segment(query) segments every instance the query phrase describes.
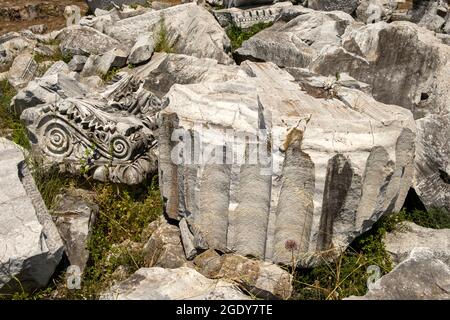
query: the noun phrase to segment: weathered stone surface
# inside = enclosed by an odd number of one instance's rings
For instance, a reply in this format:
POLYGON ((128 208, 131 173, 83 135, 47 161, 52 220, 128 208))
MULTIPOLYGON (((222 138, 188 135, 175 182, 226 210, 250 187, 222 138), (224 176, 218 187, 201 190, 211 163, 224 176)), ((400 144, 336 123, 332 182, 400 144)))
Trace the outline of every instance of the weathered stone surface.
POLYGON ((20 54, 26 50, 32 51, 35 45, 36 45, 36 41, 20 34, 11 32, 0 36, 0 72, 8 70, 11 66, 15 58, 20 54))
POLYGON ((107 10, 102 9, 98 8, 97 7, 94 11, 94 15, 97 17, 109 14, 109 11, 107 10))
POLYGON ((322 48, 327 45, 336 45, 340 44, 340 37, 344 32, 346 27, 353 22, 353 18, 349 15, 343 12, 320 12, 312 11, 312 12, 301 14, 295 18, 286 23, 281 21, 255 35, 248 40, 243 42, 242 47, 235 51, 240 60, 248 59, 262 61, 271 61, 282 67, 307 67, 316 57, 322 48))
POLYGON ((96 16, 97 17, 91 16, 86 16, 82 18, 81 19, 79 23, 80 26, 89 27, 95 29, 100 32, 104 32, 105 26, 110 25, 121 19, 120 18, 119 15, 111 14, 110 15, 108 11, 106 15, 96 16))
POLYGON ((336 74, 335 79, 329 78, 331 77, 319 76, 312 72, 307 69, 301 68, 295 68, 289 67, 284 69, 291 74, 301 87, 311 95, 316 96, 323 96, 323 89, 328 86, 330 90, 329 94, 333 93, 332 87, 343 87, 355 89, 359 90, 369 95, 371 94, 372 88, 368 84, 358 81, 347 74, 343 73, 336 74))
POLYGON ((142 35, 138 37, 136 42, 132 48, 127 62, 133 64, 138 64, 143 63, 147 61, 152 57, 155 46, 154 35, 152 34, 150 35, 142 35))
POLYGON ((226 254, 217 259, 212 250, 207 250, 208 254, 204 254, 198 259, 194 260, 197 269, 201 273, 211 278, 217 278, 226 279, 238 284, 245 290, 258 297, 268 299, 272 299, 276 298, 287 299, 291 296, 292 290, 292 276, 286 271, 274 264, 250 259, 234 254, 226 254))
POLYGON ((59 99, 68 97, 81 98, 86 96, 88 92, 88 89, 71 77, 63 74, 54 74, 47 77, 38 78, 28 84, 27 87, 17 93, 13 100, 13 110, 17 115, 21 115, 24 110, 38 105, 52 103, 59 99))
POLYGON ((0 172, 2 172, 0 180, 0 237, 1 241, 0 248, 0 292, 9 293, 24 290, 30 291, 45 287, 62 257, 63 251, 63 244, 56 228, 49 215, 29 170, 25 163, 23 154, 19 147, 4 138, 0 138, 0 172))
POLYGON ((87 57, 80 55, 75 55, 71 60, 68 65, 68 66, 71 71, 75 71, 78 72, 82 71, 85 64, 87 60, 87 57))
POLYGON ((212 11, 214 15, 222 27, 226 27, 230 25, 235 25, 242 28, 247 28, 258 23, 265 23, 274 22, 281 14, 285 10, 293 6, 291 2, 287 1, 288 2, 281 2, 271 5, 246 8, 231 8, 216 10, 212 11))
POLYGON ((62 30, 56 38, 61 41, 60 48, 63 54, 80 55, 102 54, 117 48, 122 49, 126 51, 125 47, 118 41, 90 27, 74 25, 74 26, 68 27, 62 30))
POLYGON ((418 247, 413 249, 408 258, 399 264, 389 273, 380 278, 374 285, 375 287, 368 292, 365 296, 359 297, 352 296, 348 299, 357 300, 435 300, 439 299, 446 300, 450 299, 450 266, 434 256, 433 252, 430 249, 418 247))
POLYGON ((121 6, 129 4, 143 4, 143 5, 147 4, 147 0, 86 0, 86 2, 90 9, 94 12, 98 9, 106 10, 110 10, 116 6, 121 6))
POLYGON ((389 0, 361 0, 356 10, 356 20, 364 23, 369 24, 381 21, 389 21, 391 20, 397 6, 396 3, 389 0))
POLYGON ((226 66, 218 64, 217 60, 205 58, 198 58, 186 55, 161 53, 155 53, 150 62, 142 66, 135 69, 135 73, 137 78, 143 79, 145 89, 149 90, 159 97, 163 97, 170 89, 175 84, 187 84, 203 82, 226 81, 244 76, 246 74, 237 66, 226 66))
POLYGON ((104 82, 102 78, 101 78, 97 75, 92 75, 94 76, 82 77, 81 76, 80 82, 87 87, 92 89, 95 90, 101 90, 104 86, 104 82))
POLYGON ((236 7, 256 6, 258 5, 269 4, 275 2, 272 0, 223 0, 223 6, 227 8, 236 7))
POLYGON ((90 55, 85 64, 81 73, 81 76, 85 77, 95 75, 105 75, 113 68, 120 68, 126 65, 127 58, 128 54, 120 49, 114 49, 101 55, 90 55))
POLYGON ((173 6, 173 4, 167 2, 157 1, 152 1, 151 4, 151 8, 155 10, 160 10, 165 9, 171 6, 173 6))
POLYGON ((197 253, 195 246, 194 240, 194 236, 189 229, 186 219, 183 218, 179 223, 179 226, 182 243, 184 250, 186 258, 189 260, 193 259, 197 253))
POLYGON ((151 268, 141 268, 136 273, 126 280, 114 286, 101 296, 101 300, 202 300, 247 300, 250 298, 243 294, 235 285, 221 280, 212 280, 205 277, 193 269, 186 267, 182 267, 175 269, 165 269, 157 267, 151 268))
POLYGON ((181 267, 185 265, 186 261, 185 255, 181 241, 181 236, 179 228, 164 221, 152 234, 150 238, 144 247, 144 257, 146 265, 150 267, 160 267, 173 269, 181 267))
POLYGON ((308 0, 308 8, 310 8, 314 10, 325 11, 342 11, 351 14, 355 11, 358 6, 359 2, 358 0, 308 0))
POLYGON ((383 241, 387 251, 392 257, 394 263, 399 263, 407 259, 410 254, 415 247, 428 247, 433 252, 435 257, 438 258, 450 266, 450 229, 434 229, 422 227, 410 222, 404 222, 393 232, 387 233, 383 241))
POLYGON ((416 168, 414 187, 424 203, 428 207, 448 207, 449 187, 442 178, 442 174, 448 174, 448 144, 447 139, 449 104, 450 80, 450 47, 442 43, 432 32, 408 22, 398 21, 389 24, 382 22, 369 25, 353 25, 348 27, 342 37, 342 47, 332 46, 324 48, 319 56, 309 67, 315 72, 326 75, 334 75, 340 72, 347 72, 350 76, 371 86, 374 98, 384 103, 396 104, 411 110, 418 124, 416 168))
POLYGON ((449 140, 450 128, 450 114, 445 115, 431 115, 423 118, 416 121, 417 129, 414 189, 421 199, 427 209, 436 208, 440 209, 445 208, 450 213, 450 144, 449 140))
POLYGON ((19 55, 15 58, 11 67, 9 71, 8 78, 9 82, 17 89, 23 88, 32 80, 37 76, 38 70, 38 65, 34 59, 32 54, 24 53, 19 55))
POLYGON ((215 278, 220 271, 222 264, 222 260, 220 255, 213 249, 208 249, 194 258, 193 262, 196 269, 198 271, 208 278, 215 278))
POLYGON ((342 36, 342 42, 343 48, 331 47, 323 50, 320 57, 309 66, 313 71, 326 75, 334 75, 338 72, 346 72, 356 79, 372 86, 374 98, 385 103, 395 104, 410 109, 413 113, 416 119, 421 118, 428 114, 444 114, 449 112, 448 97, 450 85, 448 80, 450 76, 450 48, 435 37, 433 33, 408 22, 399 21, 388 24, 381 22, 369 25, 355 24, 349 27, 342 36), (399 46, 405 49, 398 50, 399 46))
POLYGON ((61 73, 65 74, 69 74, 70 72, 69 66, 63 61, 56 61, 50 66, 44 74, 43 77, 45 77, 55 75, 61 73))
POLYGON ((148 224, 142 231, 141 237, 141 241, 145 243, 147 243, 147 242, 151 236, 158 228, 161 224, 165 222, 165 218, 163 215, 159 218, 157 219, 148 224))
POLYGON ((38 25, 34 25, 29 27, 28 30, 29 30, 34 33, 38 34, 42 34, 46 32, 47 30, 47 26, 44 24, 40 24, 38 25))
POLYGON ((212 58, 224 64, 233 64, 233 61, 226 52, 230 47, 230 42, 224 31, 210 13, 204 8, 193 3, 188 3, 156 11, 152 11, 133 17, 121 20, 110 26, 105 26, 105 33, 124 44, 128 44, 130 48, 134 45, 140 35, 153 33, 157 36, 160 32, 162 23, 167 30, 167 36, 168 44, 174 48, 175 52, 190 55, 201 58, 212 58))
POLYGON ((424 27, 432 31, 438 32, 442 32, 444 25, 446 22, 446 18, 448 10, 448 2, 444 0, 438 0, 436 1, 429 1, 429 3, 425 13, 421 18, 418 24, 419 26, 424 27))
POLYGON ((321 90, 315 87, 313 95, 303 90, 288 73, 269 63, 244 62, 241 67, 249 76, 225 82, 208 82, 186 85, 174 85, 166 96, 171 103, 160 113, 159 158, 159 173, 161 193, 166 199, 166 212, 172 219, 178 219, 186 213, 190 213, 190 223, 201 231, 210 247, 225 252, 231 250, 240 254, 287 264, 292 263, 292 254, 304 266, 316 263, 319 253, 343 249, 359 234, 369 229, 374 222, 385 213, 400 209, 412 182, 415 128, 411 113, 405 109, 380 103, 358 90, 333 84, 331 77, 321 90), (182 148, 192 142, 189 137, 196 137, 200 152, 223 150, 225 145, 240 160, 221 163, 208 152, 200 158, 182 148), (263 159, 255 163, 245 153, 245 135, 255 138, 258 129, 267 129, 267 134, 256 144, 263 159), (285 247, 288 240, 295 242, 294 249, 285 247), (183 137, 183 144, 177 139, 183 137))
POLYGON ((68 189, 65 193, 57 195, 54 206, 52 210, 52 215, 59 233, 64 243, 66 253, 71 265, 79 266, 81 273, 86 266, 89 256, 87 245, 99 208, 93 201, 93 195, 81 189, 75 190, 68 189))

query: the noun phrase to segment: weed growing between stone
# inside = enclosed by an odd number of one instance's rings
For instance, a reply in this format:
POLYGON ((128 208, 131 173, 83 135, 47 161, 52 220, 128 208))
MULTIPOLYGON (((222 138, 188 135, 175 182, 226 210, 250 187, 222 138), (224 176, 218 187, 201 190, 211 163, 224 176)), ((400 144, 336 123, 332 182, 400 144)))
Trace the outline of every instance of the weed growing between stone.
POLYGON ((10 107, 11 102, 12 98, 17 94, 16 90, 11 86, 7 80, 2 80, 4 81, 0 81, 0 136, 4 136, 8 137, 17 144, 25 148, 26 149, 30 149, 31 146, 27 136, 27 132, 25 126, 20 119, 11 112, 10 107))
MULTIPOLYGON (((63 273, 54 286, 57 291, 51 292, 52 298, 61 299, 97 299, 101 293, 108 287, 115 278, 114 272, 120 266, 124 267, 129 275, 145 265, 142 251, 143 243, 141 237, 142 232, 149 223, 157 219, 162 213, 162 203, 157 182, 157 175, 150 182, 137 187, 133 187, 108 183, 73 181, 69 182, 69 187, 84 187, 95 192, 95 201, 99 208, 99 212, 88 245, 90 260, 84 272, 80 290, 75 289, 69 290, 66 285, 66 278, 63 273)), ((53 187, 44 187, 43 194, 55 194, 53 187)), ((55 180, 50 186, 57 184, 55 180)))
POLYGON ((154 51, 157 52, 174 53, 175 51, 169 40, 168 32, 165 21, 165 17, 162 15, 160 20, 160 24, 158 32, 156 35, 155 43, 155 47, 154 51))
POLYGON ((446 228, 450 228, 450 215, 444 210, 432 209, 427 212, 419 210, 414 210, 410 212, 404 210, 382 218, 374 224, 370 230, 357 238, 353 242, 341 256, 335 260, 330 262, 324 261, 323 265, 311 269, 297 270, 294 274, 294 292, 292 299, 308 300, 341 299, 353 295, 361 296, 367 293, 367 280, 370 275, 367 271, 368 266, 374 265, 379 267, 382 275, 386 274, 392 270, 392 263, 383 243, 383 239, 386 233, 391 232, 400 227, 402 221, 410 221, 424 227, 437 229, 446 228))
POLYGON ((230 38, 232 51, 234 51, 242 46, 242 43, 264 29, 269 27, 273 25, 272 21, 268 23, 261 22, 254 25, 249 28, 241 28, 234 25, 231 26, 226 29, 227 36, 230 38))

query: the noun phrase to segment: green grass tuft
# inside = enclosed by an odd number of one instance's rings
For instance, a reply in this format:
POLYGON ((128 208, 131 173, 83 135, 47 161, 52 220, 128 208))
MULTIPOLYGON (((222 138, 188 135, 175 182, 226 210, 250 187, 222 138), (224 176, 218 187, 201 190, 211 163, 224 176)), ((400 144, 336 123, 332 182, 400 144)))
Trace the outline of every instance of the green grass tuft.
POLYGON ((169 40, 168 31, 165 23, 165 19, 164 16, 161 16, 159 29, 155 40, 155 52, 159 52, 174 53, 175 51, 169 40))
POLYGON ((448 212, 444 210, 432 209, 427 212, 416 210, 409 212, 403 210, 398 213, 383 217, 373 225, 369 231, 356 238, 345 252, 337 259, 331 262, 326 262, 322 265, 311 269, 301 270, 296 270, 294 274, 294 292, 293 299, 309 300, 310 299, 340 299, 353 295, 361 296, 367 292, 367 280, 370 275, 367 272, 367 268, 371 265, 379 266, 382 276, 392 270, 392 263, 390 257, 386 251, 384 246, 383 239, 386 233, 391 232, 399 228, 401 222, 406 221, 410 221, 424 227, 437 229, 446 228, 450 228, 450 216, 448 212))
POLYGON ((113 79, 119 71, 120 73, 120 68, 116 67, 112 67, 106 74, 102 75, 101 76, 102 80, 106 83, 107 83, 113 80, 113 79))
POLYGON ((27 134, 26 128, 22 121, 16 116, 11 112, 10 106, 12 99, 17 93, 15 89, 11 86, 7 80, 2 80, 4 81, 0 81, 0 136, 9 136, 12 141, 26 149, 30 149, 31 147, 27 134))
POLYGON ((241 47, 243 42, 249 39, 256 34, 264 29, 269 27, 273 25, 272 21, 268 23, 261 22, 254 25, 249 28, 244 29, 234 25, 231 26, 226 29, 227 36, 230 38, 232 51, 234 51, 241 47))

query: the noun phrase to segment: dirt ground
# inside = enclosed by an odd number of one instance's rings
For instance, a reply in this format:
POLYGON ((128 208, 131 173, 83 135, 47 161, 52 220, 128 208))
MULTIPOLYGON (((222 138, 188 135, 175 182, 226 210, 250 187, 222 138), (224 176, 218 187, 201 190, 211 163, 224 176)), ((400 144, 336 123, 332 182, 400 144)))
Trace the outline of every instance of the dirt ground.
POLYGON ((4 34, 11 31, 18 31, 29 27, 35 25, 43 24, 47 26, 47 31, 57 30, 63 28, 65 25, 65 18, 63 17, 63 13, 65 6, 74 4, 80 6, 83 15, 89 10, 84 0, 47 0, 43 1, 37 0, 0 0, 0 13, 7 11, 4 9, 13 8, 20 8, 20 10, 24 10, 28 5, 49 4, 50 9, 52 4, 56 9, 48 13, 48 15, 30 20, 19 20, 11 21, 10 17, 0 14, 0 35, 4 34))

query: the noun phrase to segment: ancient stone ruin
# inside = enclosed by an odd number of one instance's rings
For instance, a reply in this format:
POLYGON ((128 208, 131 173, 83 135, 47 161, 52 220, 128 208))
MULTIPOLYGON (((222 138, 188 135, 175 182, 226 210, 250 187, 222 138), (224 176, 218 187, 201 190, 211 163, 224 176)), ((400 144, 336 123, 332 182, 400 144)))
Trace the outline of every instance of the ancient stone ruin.
MULTIPOLYGON (((90 240, 98 219, 105 219, 105 205, 100 206, 99 185, 112 187, 103 191, 103 200, 127 189, 121 200, 139 203, 147 225, 119 243, 109 244, 104 260, 113 269, 109 283, 95 298, 105 299, 288 299, 295 296, 297 271, 333 263, 347 251, 355 239, 374 230, 378 221, 401 214, 413 195, 427 217, 439 210, 450 216, 450 15, 447 1, 320 0, 299 2, 262 0, 199 1, 179 4, 141 1, 86 0, 91 14, 82 16, 80 8, 73 4, 65 8, 66 27, 49 33, 37 28, 0 34, 0 95, 5 97, 5 114, 16 123, 0 130, 0 184, 0 293, 12 295, 18 291, 17 279, 30 292, 45 288, 57 270, 75 266, 80 278, 92 265, 90 240), (64 187, 47 209, 35 180, 37 169, 48 173, 56 169, 58 175, 85 182, 64 187), (16 145, 18 125, 23 125, 28 151, 16 145), (134 263, 131 269, 115 251, 125 248, 134 263), (163 211, 151 223, 147 221, 158 202, 163 211), (145 202, 159 185, 157 200, 145 202), (40 160, 38 169, 30 159, 40 160), (134 196, 145 188, 145 196, 134 196)), ((387 230, 378 246, 394 259, 393 270, 378 281, 381 286, 349 299, 376 299, 429 298, 450 299, 448 286, 450 233, 444 217, 440 231, 405 221, 406 229, 387 230), (395 290, 397 276, 408 282, 417 274, 419 286, 405 285, 395 290)), ((141 209, 119 202, 122 216, 131 216, 141 209)))

